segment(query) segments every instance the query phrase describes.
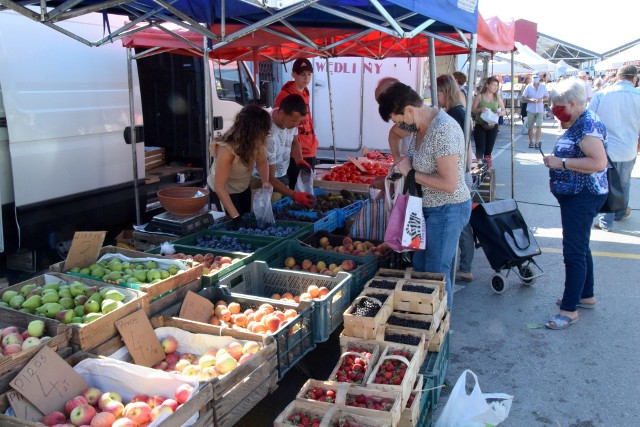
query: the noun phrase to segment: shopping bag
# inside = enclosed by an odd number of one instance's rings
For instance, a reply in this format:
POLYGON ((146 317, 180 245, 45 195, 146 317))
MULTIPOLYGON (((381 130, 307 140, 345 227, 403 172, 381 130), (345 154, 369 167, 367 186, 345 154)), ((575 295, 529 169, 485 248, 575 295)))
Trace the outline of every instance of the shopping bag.
POLYGON ((465 370, 458 379, 439 418, 435 423, 435 427, 479 427, 496 426, 507 418, 512 404, 513 396, 501 393, 482 393, 478 381, 477 377, 471 370, 465 370), (475 384, 470 394, 466 393, 466 383, 467 373, 473 377, 475 384))
POLYGON ((494 125, 498 124, 499 120, 499 118, 498 114, 489 109, 487 109, 481 113, 480 117, 483 121, 487 123, 487 124, 494 125))
POLYGON ((387 228, 385 232, 384 240, 393 251, 400 252, 415 250, 424 250, 426 247, 426 225, 422 207, 422 197, 418 197, 405 194, 408 188, 410 193, 416 194, 415 182, 410 183, 405 178, 405 185, 403 189, 403 194, 397 195, 387 224, 387 228))
POLYGON ((607 154, 608 165, 607 174, 609 189, 608 196, 604 204, 599 211, 601 213, 614 213, 625 209, 624 193, 620 177, 618 171, 607 154))
POLYGON ((354 221, 351 227, 349 235, 356 240, 376 240, 381 241, 384 239, 384 235, 389 214, 385 209, 385 199, 381 194, 377 196, 373 196, 374 189, 370 189, 370 199, 354 217, 354 221))
POLYGON ((275 223, 272 207, 271 200, 273 192, 273 188, 261 188, 256 190, 253 197, 252 210, 253 215, 255 216, 259 227, 265 227, 275 223))
POLYGON ((296 182, 294 191, 306 193, 314 195, 313 185, 314 175, 312 171, 305 167, 304 168, 300 168, 296 182))

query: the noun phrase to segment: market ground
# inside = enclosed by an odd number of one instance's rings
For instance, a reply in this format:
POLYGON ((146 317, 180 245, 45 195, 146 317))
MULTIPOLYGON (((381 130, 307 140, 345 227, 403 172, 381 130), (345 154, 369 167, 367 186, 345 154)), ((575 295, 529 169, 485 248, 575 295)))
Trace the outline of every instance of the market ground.
MULTIPOLYGON (((510 126, 502 126, 494 152, 493 164, 496 171, 496 199, 514 198, 543 252, 535 258, 545 272, 533 286, 524 286, 513 272, 508 277, 508 288, 503 295, 494 294, 489 284, 493 272, 481 248, 477 249, 473 267, 474 281, 459 288, 454 297, 450 341, 450 357, 443 390, 436 416, 440 413, 456 380, 466 368, 476 373, 483 392, 503 392, 514 396, 511 412, 503 426, 551 426, 574 427, 609 426, 638 426, 640 418, 640 406, 636 403, 640 392, 638 353, 640 338, 638 306, 640 302, 637 276, 640 264, 640 161, 633 172, 631 195, 631 216, 615 224, 614 232, 609 233, 594 229, 591 237, 596 283, 597 308, 590 310, 580 310, 580 320, 565 331, 550 331, 541 326, 557 311, 556 300, 562 294, 564 277, 559 207, 548 189, 548 171, 542 164, 540 152, 528 148, 528 139, 519 125, 515 126, 514 181, 512 196, 510 126)), ((294 368, 280 381, 278 389, 263 401, 247 416, 236 425, 270 425, 282 409, 289 403, 307 378, 326 379, 340 356, 335 332, 331 339, 312 352, 298 368, 294 368)), ((561 132, 550 120, 543 125, 543 149, 548 153, 561 132)))

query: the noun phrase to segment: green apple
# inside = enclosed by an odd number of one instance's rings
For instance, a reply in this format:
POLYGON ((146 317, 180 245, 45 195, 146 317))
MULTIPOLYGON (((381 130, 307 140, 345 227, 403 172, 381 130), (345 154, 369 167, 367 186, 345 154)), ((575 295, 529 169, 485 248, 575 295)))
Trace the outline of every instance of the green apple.
POLYGON ((158 263, 152 260, 148 260, 150 261, 145 262, 145 264, 144 264, 147 269, 156 269, 158 265, 156 264, 158 263))
POLYGON ((81 274, 87 276, 91 274, 91 270, 88 268, 83 268, 78 272, 81 274))
POLYGON ((108 263, 108 268, 112 271, 121 271, 123 270, 123 266, 121 262, 118 260, 113 260, 108 263))
POLYGON ((72 268, 69 271, 73 273, 79 273, 81 269, 79 268, 81 267, 76 266, 72 268))

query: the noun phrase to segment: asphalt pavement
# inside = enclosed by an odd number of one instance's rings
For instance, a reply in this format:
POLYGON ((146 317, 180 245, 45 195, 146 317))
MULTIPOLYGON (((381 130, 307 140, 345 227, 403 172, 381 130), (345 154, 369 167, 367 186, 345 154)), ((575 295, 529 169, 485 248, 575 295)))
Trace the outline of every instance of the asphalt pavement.
MULTIPOLYGON (((509 274, 507 292, 498 296, 490 286, 492 270, 482 249, 476 250, 472 271, 475 280, 455 291, 452 315, 449 364, 442 395, 436 415, 440 414, 457 379, 466 368, 477 374, 483 393, 500 392, 514 395, 512 407, 504 426, 570 426, 574 427, 609 426, 636 426, 640 424, 640 407, 637 402, 640 389, 638 306, 640 299, 637 274, 640 268, 640 161, 636 165, 632 177, 630 206, 632 210, 629 217, 616 223, 612 233, 594 229, 591 235, 597 304, 593 310, 580 309, 579 321, 567 329, 559 331, 549 330, 542 326, 558 309, 554 301, 563 294, 564 282, 560 214, 558 204, 549 191, 548 174, 538 150, 528 148, 528 138, 517 124, 514 131, 513 180, 510 126, 502 126, 494 151, 493 166, 496 171, 496 199, 514 198, 543 252, 534 258, 545 272, 532 286, 525 286, 513 272, 509 274)), ((542 147, 547 154, 563 131, 549 120, 543 124, 542 147)))

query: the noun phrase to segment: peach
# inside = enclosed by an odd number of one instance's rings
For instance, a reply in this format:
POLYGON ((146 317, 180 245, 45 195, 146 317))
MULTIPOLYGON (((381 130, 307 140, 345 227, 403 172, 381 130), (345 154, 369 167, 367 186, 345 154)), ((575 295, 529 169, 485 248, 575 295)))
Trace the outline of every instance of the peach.
POLYGON ((329 246, 330 241, 329 241, 328 237, 322 237, 321 239, 320 237, 319 243, 320 247, 325 248, 328 246, 329 246))
POLYGON ((304 270, 309 270, 309 269, 313 264, 313 263, 311 260, 307 259, 304 260, 303 260, 301 264, 301 268, 304 270))
POLYGON ((271 304, 265 303, 260 305, 259 309, 266 311, 269 315, 270 314, 274 312, 274 308, 271 304))
POLYGON ((280 325, 280 319, 277 318, 279 317, 274 316, 270 316, 267 321, 267 328, 273 333, 277 331, 279 329, 280 325))
POLYGON ((227 351, 229 355, 231 355, 234 359, 239 360, 240 358, 243 354, 243 345, 240 343, 235 341, 230 343, 227 347, 227 351))
POLYGON ((284 264, 286 267, 293 268, 297 263, 294 257, 287 257, 284 262, 284 264))
POLYGON ((232 313, 230 314, 237 314, 241 312, 241 307, 239 303, 235 302, 231 302, 228 306, 228 310, 232 313))
POLYGON ((295 297, 289 292, 285 292, 282 296, 282 299, 285 300, 291 300, 295 297))
POLYGON ((305 292, 306 293, 302 293, 299 298, 300 301, 307 301, 312 300, 312 296, 309 293, 305 292))
POLYGON ((265 310, 261 309, 260 309, 254 313, 254 318, 256 322, 260 322, 262 319, 262 318, 268 314, 265 310))
POLYGON ((318 261, 316 265, 318 271, 321 271, 327 268, 327 266, 325 262, 323 261, 318 261))
POLYGON ((248 316, 256 311, 250 308, 246 310, 245 309, 244 314, 248 316))
POLYGON ((219 315, 221 321, 228 322, 231 320, 231 312, 227 309, 222 309, 219 315))
POLYGON ((280 294, 276 293, 272 295, 271 295, 270 299, 278 300, 282 299, 281 298, 280 294))
POLYGON ((247 315, 247 324, 249 324, 256 321, 255 317, 255 313, 249 313, 251 314, 247 315))
POLYGON ((244 344, 243 349, 243 353, 245 354, 249 353, 253 354, 257 353, 260 349, 260 344, 254 341, 248 341, 244 344))
POLYGON ((314 273, 318 273, 318 269, 316 265, 312 265, 309 269, 309 272, 314 273))
POLYGON ((343 245, 353 244, 353 240, 349 237, 347 237, 343 238, 343 242, 342 240, 343 245))
POLYGON ((237 313, 234 324, 240 327, 246 327, 247 323, 247 316, 242 313, 238 314, 237 313))
POLYGON ((299 303, 300 301, 300 296, 294 296, 293 299, 294 302, 299 303))
POLYGON ((212 315, 209 320, 209 324, 216 326, 220 326, 221 325, 221 321, 220 320, 216 315, 212 315))
POLYGON ((292 309, 287 309, 284 313, 286 319, 291 319, 297 316, 298 314, 296 310, 292 309))
POLYGON ((254 332, 255 326, 259 323, 254 320, 250 320, 247 325, 247 329, 251 332, 254 332))
POLYGON ((314 285, 310 285, 307 290, 307 292, 312 298, 316 298, 319 294, 319 290, 318 286, 314 285))
POLYGON ((253 332, 255 333, 264 334, 267 332, 267 327, 264 325, 260 323, 257 323, 254 328, 253 332))
POLYGON ((237 367, 237 360, 230 355, 226 354, 221 356, 221 358, 217 361, 216 366, 216 372, 221 375, 223 375, 231 371, 237 367))
POLYGON ((227 306, 227 302, 223 300, 218 300, 215 304, 216 308, 218 306, 225 306, 225 307, 227 306))
POLYGON ((280 311, 276 311, 271 315, 278 318, 281 322, 285 320, 285 318, 286 318, 284 313, 280 311))

